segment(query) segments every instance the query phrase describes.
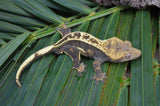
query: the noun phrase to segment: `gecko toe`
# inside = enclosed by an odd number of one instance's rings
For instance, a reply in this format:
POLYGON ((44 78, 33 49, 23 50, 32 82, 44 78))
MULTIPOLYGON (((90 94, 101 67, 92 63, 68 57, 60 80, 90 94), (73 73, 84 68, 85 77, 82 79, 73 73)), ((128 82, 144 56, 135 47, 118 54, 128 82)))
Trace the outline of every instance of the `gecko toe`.
POLYGON ((104 79, 107 79, 107 76, 104 76, 104 79))
POLYGON ((101 81, 104 85, 105 81, 105 80, 101 80, 101 81))
POLYGON ((86 73, 87 70, 84 70, 83 73, 86 73))
POLYGON ((88 65, 85 65, 82 63, 84 66, 85 69, 87 66, 88 65))
POLYGON ((98 85, 99 83, 100 82, 96 80, 95 83, 95 85, 98 85))
POLYGON ((77 73, 78 77, 81 77, 82 76, 81 72, 79 72, 77 73))
POLYGON ((91 80, 96 80, 96 76, 92 76, 94 77, 91 77, 91 80))
POLYGON ((77 71, 81 73, 82 72, 86 72, 85 67, 87 66, 82 63, 80 63, 79 66, 73 66, 72 69, 76 69, 77 71))
POLYGON ((96 83, 100 81, 103 83, 105 83, 105 79, 107 79, 107 77, 105 73, 101 73, 101 74, 93 76, 91 79, 94 80, 96 80, 96 83))
POLYGON ((106 73, 103 73, 102 77, 104 78, 102 79, 107 79, 106 73))
POLYGON ((77 68, 73 67, 71 69, 73 70, 77 68))

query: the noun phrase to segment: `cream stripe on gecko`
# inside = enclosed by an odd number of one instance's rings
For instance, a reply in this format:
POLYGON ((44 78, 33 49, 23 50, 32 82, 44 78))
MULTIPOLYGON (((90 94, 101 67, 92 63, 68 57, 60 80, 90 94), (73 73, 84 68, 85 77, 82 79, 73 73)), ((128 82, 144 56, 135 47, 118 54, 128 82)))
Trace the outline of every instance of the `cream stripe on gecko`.
POLYGON ((21 84, 19 80, 20 78, 20 76, 25 67, 31 62, 35 59, 42 56, 46 54, 53 49, 51 48, 54 48, 54 45, 52 45, 47 47, 46 47, 36 52, 27 58, 22 64, 19 68, 16 75, 16 82, 20 88, 21 86, 21 84))

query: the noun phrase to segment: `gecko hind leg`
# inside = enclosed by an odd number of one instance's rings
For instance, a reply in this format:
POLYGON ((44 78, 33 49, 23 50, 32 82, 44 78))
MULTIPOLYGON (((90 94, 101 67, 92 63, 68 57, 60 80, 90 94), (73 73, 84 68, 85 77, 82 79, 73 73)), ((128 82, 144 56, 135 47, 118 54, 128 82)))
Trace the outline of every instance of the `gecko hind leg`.
POLYGON ((74 47, 70 46, 66 46, 62 48, 65 54, 69 55, 73 61, 73 65, 72 69, 76 69, 78 72, 78 76, 81 76, 81 72, 85 72, 86 71, 85 68, 87 66, 82 63, 84 62, 80 63, 80 50, 74 47))
POLYGON ((104 62, 99 61, 101 60, 96 60, 93 62, 93 66, 95 73, 96 71, 96 75, 91 78, 94 80, 96 80, 96 84, 98 84, 99 80, 100 81, 104 83, 105 82, 104 79, 107 79, 106 73, 102 73, 102 71, 100 65, 104 62))
POLYGON ((64 27, 63 28, 59 28, 55 29, 58 30, 62 37, 66 36, 67 34, 71 33, 71 28, 64 27))

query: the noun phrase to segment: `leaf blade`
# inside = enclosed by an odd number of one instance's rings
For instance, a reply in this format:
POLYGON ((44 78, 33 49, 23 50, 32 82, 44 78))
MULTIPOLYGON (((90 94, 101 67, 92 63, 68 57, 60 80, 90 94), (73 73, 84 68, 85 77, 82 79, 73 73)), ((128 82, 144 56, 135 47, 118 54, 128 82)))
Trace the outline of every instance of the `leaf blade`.
POLYGON ((79 12, 87 14, 90 14, 94 11, 90 10, 92 9, 78 1, 70 0, 52 0, 57 3, 58 3, 63 6, 73 10, 79 12))
POLYGON ((131 79, 131 105, 143 105, 141 106, 150 105, 154 105, 154 95, 153 82, 152 57, 152 52, 151 35, 150 37, 151 33, 150 18, 149 13, 146 9, 146 11, 138 11, 137 14, 134 25, 133 30, 134 30, 132 38, 133 44, 133 46, 137 48, 141 48, 142 54, 141 59, 139 59, 132 61, 131 68, 131 79), (141 44, 141 47, 137 45, 141 44), (150 89, 149 91, 147 90, 150 89), (138 84, 137 82, 138 80, 138 84))
POLYGON ((27 32, 18 36, 14 39, 12 40, 7 44, 3 47, 1 48, 0 49, 1 54, 0 55, 0 67, 7 59, 18 47, 30 34, 31 33, 27 32))

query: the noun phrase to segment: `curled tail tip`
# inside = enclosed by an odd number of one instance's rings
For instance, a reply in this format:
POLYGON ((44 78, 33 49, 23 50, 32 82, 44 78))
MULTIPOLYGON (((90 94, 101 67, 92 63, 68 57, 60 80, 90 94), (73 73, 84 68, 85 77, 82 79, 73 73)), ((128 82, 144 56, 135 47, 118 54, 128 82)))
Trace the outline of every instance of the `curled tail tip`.
POLYGON ((16 82, 19 87, 21 87, 21 84, 19 80, 17 79, 16 78, 16 82))

